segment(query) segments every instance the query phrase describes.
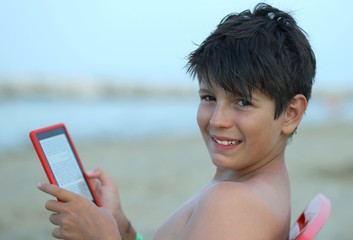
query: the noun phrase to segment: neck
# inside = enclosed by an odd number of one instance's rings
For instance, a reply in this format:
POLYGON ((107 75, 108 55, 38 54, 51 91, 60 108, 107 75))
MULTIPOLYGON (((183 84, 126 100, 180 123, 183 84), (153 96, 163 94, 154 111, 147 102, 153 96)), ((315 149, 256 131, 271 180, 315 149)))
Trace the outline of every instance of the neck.
POLYGON ((216 169, 216 173, 213 179, 215 181, 234 181, 241 182, 246 181, 258 176, 270 173, 270 174, 277 173, 284 171, 287 173, 284 156, 284 152, 281 153, 274 157, 273 159, 265 161, 261 161, 256 164, 249 167, 245 169, 239 169, 239 170, 219 168, 216 169))

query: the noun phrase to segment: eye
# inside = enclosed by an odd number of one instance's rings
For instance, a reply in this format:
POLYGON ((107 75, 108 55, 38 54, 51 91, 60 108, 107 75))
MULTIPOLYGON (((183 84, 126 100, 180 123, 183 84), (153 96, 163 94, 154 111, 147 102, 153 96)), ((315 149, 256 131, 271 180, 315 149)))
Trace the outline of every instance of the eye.
POLYGON ((203 95, 205 96, 200 96, 200 99, 203 101, 210 102, 211 101, 215 101, 216 100, 215 97, 208 95, 203 95))
POLYGON ((245 99, 239 99, 237 103, 239 105, 243 107, 249 106, 252 105, 251 102, 245 99))

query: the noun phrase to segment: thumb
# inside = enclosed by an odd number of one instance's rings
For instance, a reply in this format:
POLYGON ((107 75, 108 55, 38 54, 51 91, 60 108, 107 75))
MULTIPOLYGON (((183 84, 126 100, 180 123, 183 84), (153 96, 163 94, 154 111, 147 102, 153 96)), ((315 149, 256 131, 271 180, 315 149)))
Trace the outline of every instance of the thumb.
POLYGON ((102 168, 98 168, 92 171, 87 171, 86 174, 88 178, 93 179, 98 179, 101 183, 103 185, 110 185, 114 184, 113 180, 110 178, 102 168))
POLYGON ((93 170, 88 170, 85 172, 87 177, 92 178, 98 178, 98 177, 100 174, 101 169, 99 168, 97 168, 93 170))

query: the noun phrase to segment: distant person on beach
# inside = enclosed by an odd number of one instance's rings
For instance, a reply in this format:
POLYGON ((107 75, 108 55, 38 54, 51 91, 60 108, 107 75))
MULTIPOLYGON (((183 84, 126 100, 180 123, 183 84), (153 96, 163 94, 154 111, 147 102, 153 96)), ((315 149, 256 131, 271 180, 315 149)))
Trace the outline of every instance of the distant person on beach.
MULTIPOLYGON (((198 79, 200 100, 197 116, 197 121, 212 162, 216 166, 214 177, 168 218, 156 232, 154 239, 204 239, 216 240, 227 239, 288 239, 291 215, 289 179, 285 161, 285 151, 288 140, 293 136, 306 110, 315 74, 316 62, 314 54, 304 32, 289 14, 265 4, 258 4, 252 12, 248 10, 240 13, 227 15, 212 33, 189 55, 187 72, 198 79)), ((122 209, 118 190, 111 178, 101 168, 87 173, 94 185, 103 207, 99 208, 84 198, 51 184, 38 184, 39 189, 57 198, 46 203, 46 208, 51 211, 50 222, 58 226, 52 233, 54 237, 64 239, 143 239, 136 232, 122 209)))

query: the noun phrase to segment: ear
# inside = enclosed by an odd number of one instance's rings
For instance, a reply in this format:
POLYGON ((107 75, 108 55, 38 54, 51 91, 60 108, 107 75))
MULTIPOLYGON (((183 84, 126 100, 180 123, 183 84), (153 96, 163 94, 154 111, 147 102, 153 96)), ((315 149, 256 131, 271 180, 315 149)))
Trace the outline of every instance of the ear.
POLYGON ((297 95, 293 97, 286 109, 284 115, 282 128, 282 132, 287 135, 291 135, 296 129, 300 122, 306 110, 307 106, 307 100, 305 96, 301 94, 297 94, 297 95))

